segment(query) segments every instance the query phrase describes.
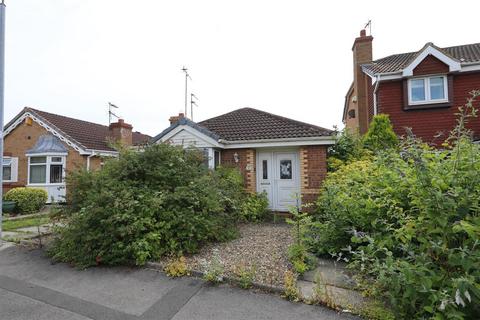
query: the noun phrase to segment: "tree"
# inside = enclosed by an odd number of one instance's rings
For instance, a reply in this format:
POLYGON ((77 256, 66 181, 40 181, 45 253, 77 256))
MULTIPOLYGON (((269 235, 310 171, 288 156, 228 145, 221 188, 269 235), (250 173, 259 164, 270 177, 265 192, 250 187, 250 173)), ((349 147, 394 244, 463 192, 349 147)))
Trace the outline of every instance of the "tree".
POLYGON ((393 128, 388 115, 384 114, 380 114, 375 116, 370 124, 368 132, 365 135, 363 141, 365 148, 366 148, 375 152, 378 151, 398 147, 398 138, 394 132, 393 128))

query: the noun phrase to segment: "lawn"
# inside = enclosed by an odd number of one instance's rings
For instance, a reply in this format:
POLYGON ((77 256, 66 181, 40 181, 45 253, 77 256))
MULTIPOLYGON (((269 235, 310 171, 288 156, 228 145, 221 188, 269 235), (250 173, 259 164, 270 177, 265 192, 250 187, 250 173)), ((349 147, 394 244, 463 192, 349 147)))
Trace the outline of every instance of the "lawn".
POLYGON ((2 228, 3 231, 12 231, 20 228, 36 226, 47 224, 50 220, 51 219, 47 216, 42 216, 44 217, 37 217, 29 218, 14 220, 9 220, 3 221, 2 228))

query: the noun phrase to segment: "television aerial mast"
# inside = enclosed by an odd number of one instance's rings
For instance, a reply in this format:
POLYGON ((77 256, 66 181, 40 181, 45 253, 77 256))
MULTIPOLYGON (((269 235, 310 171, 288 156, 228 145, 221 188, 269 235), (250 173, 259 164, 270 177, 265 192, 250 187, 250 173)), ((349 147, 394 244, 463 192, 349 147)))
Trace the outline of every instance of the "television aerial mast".
POLYGON ((187 107, 188 103, 188 79, 192 80, 188 72, 188 70, 184 65, 183 68, 180 70, 183 71, 185 74, 185 108, 184 113, 185 111, 185 116, 187 116, 187 111, 188 111, 187 107))
POLYGON ((118 119, 120 118, 119 116, 115 114, 112 110, 112 108, 118 109, 119 107, 114 104, 110 102, 108 102, 109 110, 108 112, 109 116, 109 127, 112 121, 112 117, 114 117, 118 119))
POLYGON ((190 103, 191 105, 191 120, 194 121, 193 116, 193 106, 196 105, 194 106, 198 107, 198 104, 195 102, 199 100, 198 97, 195 96, 195 94, 191 93, 190 103))

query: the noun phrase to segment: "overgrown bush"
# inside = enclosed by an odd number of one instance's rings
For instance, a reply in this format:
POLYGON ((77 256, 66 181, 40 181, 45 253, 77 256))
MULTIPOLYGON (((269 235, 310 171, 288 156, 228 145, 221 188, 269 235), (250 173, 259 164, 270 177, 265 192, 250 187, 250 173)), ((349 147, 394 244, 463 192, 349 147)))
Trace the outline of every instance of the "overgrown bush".
POLYGON ((44 189, 36 188, 32 188, 20 187, 9 190, 5 195, 4 198, 7 201, 12 201, 16 202, 15 212, 23 214, 35 213, 39 211, 45 204, 48 199, 48 194, 44 189))
POLYGON ((317 253, 322 254, 333 251, 346 253, 351 262, 350 266, 362 275, 369 292, 380 298, 386 297, 397 319, 413 318, 418 319, 476 319, 480 313, 480 177, 480 146, 471 140, 471 133, 466 129, 468 121, 477 115, 472 103, 480 94, 477 90, 465 107, 460 109, 458 124, 445 144, 443 150, 434 149, 410 137, 402 143, 400 153, 393 149, 378 153, 371 161, 360 161, 354 162, 329 175, 318 202, 318 209, 310 240, 317 253))
POLYGON ((369 128, 363 139, 363 145, 368 149, 375 152, 382 151, 386 149, 395 148, 398 146, 398 139, 394 131, 388 115, 384 114, 379 114, 374 116, 369 126, 369 128))
POLYGON ((177 255, 196 252, 202 244, 211 241, 223 241, 235 237, 237 232, 235 225, 243 194, 241 182, 231 170, 210 171, 204 166, 202 156, 199 152, 163 144, 147 147, 143 152, 123 151, 118 159, 112 159, 106 162, 103 170, 90 172, 81 171, 71 175, 67 182, 70 190, 68 212, 69 216, 66 226, 59 229, 58 235, 49 251, 53 258, 62 261, 70 262, 80 267, 85 267, 97 264, 113 265, 134 263, 140 265, 164 255, 177 255))
POLYGON ((348 129, 346 128, 340 132, 337 132, 336 137, 336 143, 328 148, 328 155, 327 160, 328 170, 334 172, 342 166, 351 162, 365 157, 368 153, 364 147, 361 137, 358 133, 353 133, 348 129))
POLYGON ((328 148, 328 157, 327 159, 328 171, 333 172, 339 169, 343 166, 359 160, 367 160, 371 159, 372 155, 379 152, 383 152, 386 150, 398 148, 399 141, 394 131, 388 115, 380 114, 373 117, 368 129, 367 133, 363 136, 346 128, 336 135, 336 144, 328 148))
POLYGON ((250 222, 260 222, 265 220, 268 215, 269 211, 268 206, 269 205, 268 198, 266 193, 254 193, 252 194, 248 194, 242 204, 240 214, 242 220, 250 222))

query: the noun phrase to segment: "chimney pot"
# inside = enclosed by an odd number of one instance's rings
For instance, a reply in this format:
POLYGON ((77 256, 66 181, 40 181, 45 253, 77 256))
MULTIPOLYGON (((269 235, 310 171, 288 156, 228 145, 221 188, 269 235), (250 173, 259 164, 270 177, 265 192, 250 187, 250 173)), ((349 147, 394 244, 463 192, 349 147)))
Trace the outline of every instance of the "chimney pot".
POLYGON ((364 29, 363 28, 360 32, 360 37, 366 37, 366 30, 364 29))

